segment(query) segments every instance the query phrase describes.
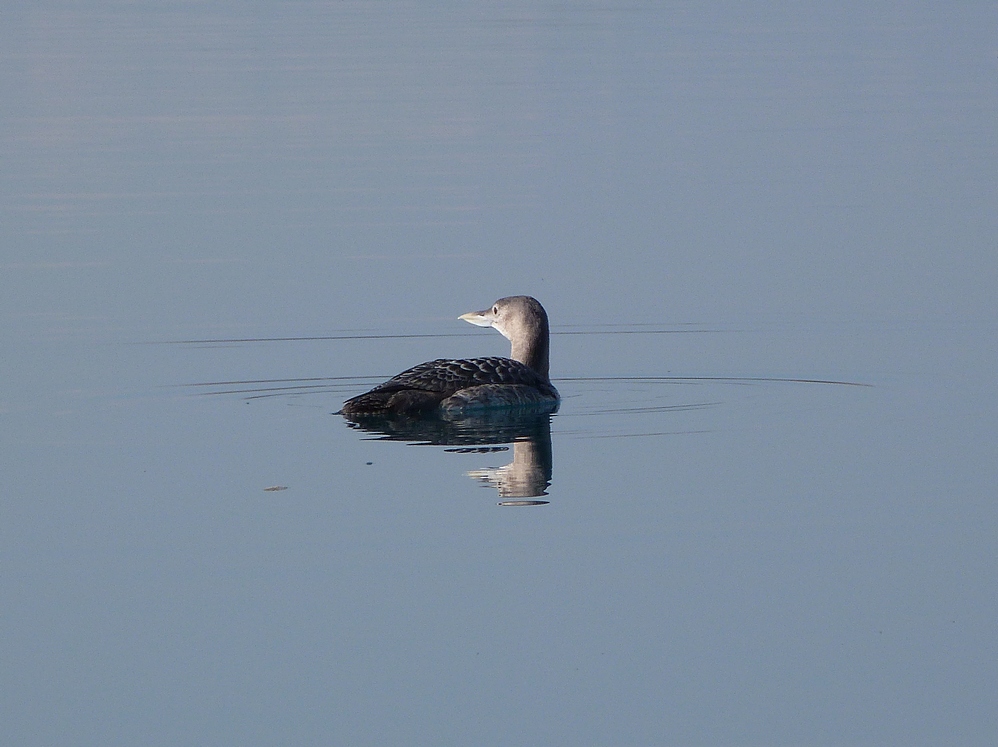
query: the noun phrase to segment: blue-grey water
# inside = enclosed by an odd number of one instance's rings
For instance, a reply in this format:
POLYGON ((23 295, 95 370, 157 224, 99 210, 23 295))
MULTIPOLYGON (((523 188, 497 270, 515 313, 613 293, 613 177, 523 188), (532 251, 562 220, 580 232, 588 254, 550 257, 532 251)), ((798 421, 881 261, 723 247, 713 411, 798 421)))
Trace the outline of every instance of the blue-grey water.
POLYGON ((992 3, 703 4, 699 3, 232 3, 7 3, 0 34, 0 741, 12 745, 733 745, 990 745, 998 732, 998 393, 998 126, 998 8, 992 3), (352 428, 336 412, 344 399, 411 365, 434 357, 508 353, 508 342, 456 318, 511 293, 536 295, 552 317, 552 375, 564 401, 550 421, 550 467, 531 506, 508 506, 497 478, 519 445, 415 445, 352 428))

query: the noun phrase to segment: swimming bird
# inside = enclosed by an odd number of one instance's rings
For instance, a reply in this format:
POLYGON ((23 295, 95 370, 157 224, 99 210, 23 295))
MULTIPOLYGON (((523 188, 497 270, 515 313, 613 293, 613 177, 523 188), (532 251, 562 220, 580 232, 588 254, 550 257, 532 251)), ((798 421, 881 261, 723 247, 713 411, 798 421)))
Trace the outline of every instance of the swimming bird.
POLYGON ((439 359, 423 363, 404 371, 367 392, 347 400, 340 413, 344 415, 410 415, 530 406, 557 405, 560 396, 549 380, 549 326, 546 312, 537 300, 529 296, 512 296, 499 299, 489 309, 463 314, 458 318, 478 326, 494 328, 511 342, 510 358, 493 356, 464 359, 439 359))

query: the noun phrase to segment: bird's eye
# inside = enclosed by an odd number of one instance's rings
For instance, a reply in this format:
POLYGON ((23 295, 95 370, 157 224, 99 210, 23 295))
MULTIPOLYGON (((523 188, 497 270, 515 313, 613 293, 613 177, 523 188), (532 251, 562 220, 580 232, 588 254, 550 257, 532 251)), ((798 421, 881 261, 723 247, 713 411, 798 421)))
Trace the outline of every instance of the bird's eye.
POLYGON ((498 307, 499 306, 495 305, 492 310, 492 312, 494 315, 498 315, 498 307))

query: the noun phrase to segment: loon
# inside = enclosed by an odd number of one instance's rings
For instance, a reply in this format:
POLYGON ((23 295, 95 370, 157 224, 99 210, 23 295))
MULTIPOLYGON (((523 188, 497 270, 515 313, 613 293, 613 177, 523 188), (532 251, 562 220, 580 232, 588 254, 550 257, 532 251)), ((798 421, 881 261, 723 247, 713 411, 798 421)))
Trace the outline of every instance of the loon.
POLYGON ((556 405, 560 396, 549 380, 549 326, 546 312, 537 300, 529 296, 512 296, 498 299, 490 309, 463 314, 458 318, 480 327, 493 327, 511 342, 510 358, 494 356, 465 359, 439 359, 423 363, 406 370, 367 392, 347 400, 340 413, 347 416, 368 415, 419 415, 512 407, 556 405))

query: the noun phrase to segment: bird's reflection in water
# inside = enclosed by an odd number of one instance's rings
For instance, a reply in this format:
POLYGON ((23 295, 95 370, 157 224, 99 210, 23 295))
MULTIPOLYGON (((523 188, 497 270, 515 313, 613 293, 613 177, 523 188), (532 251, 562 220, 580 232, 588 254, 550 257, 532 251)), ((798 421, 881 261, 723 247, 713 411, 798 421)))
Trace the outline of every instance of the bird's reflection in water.
POLYGON ((423 417, 344 414, 350 427, 372 434, 379 440, 401 441, 421 445, 437 445, 457 447, 449 450, 463 453, 508 451, 496 445, 513 443, 513 461, 503 466, 472 470, 466 474, 484 485, 496 487, 503 506, 543 505, 548 501, 509 500, 544 496, 551 483, 552 472, 551 417, 557 410, 558 403, 554 402, 533 407, 460 413, 437 412, 423 417))

